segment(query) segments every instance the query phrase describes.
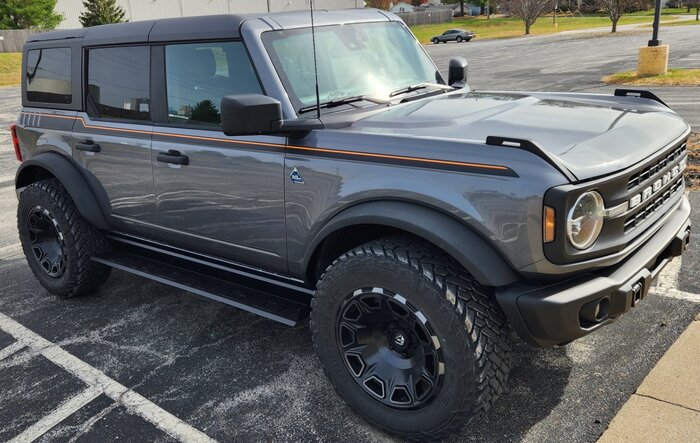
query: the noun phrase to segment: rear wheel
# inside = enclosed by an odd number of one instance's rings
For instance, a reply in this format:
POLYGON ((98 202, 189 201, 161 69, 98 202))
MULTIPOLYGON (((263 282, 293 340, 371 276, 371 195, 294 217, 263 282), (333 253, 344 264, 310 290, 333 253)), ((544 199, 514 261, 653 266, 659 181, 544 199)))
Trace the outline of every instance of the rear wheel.
POLYGON ((460 36, 459 35, 456 39, 457 42, 460 43, 463 41, 463 38, 460 36))
POLYGON ((92 261, 91 257, 108 249, 108 243, 103 234, 82 218, 70 197, 58 180, 50 179, 34 183, 23 189, 19 196, 18 215, 19 237, 28 263, 39 282, 51 293, 65 297, 77 296, 94 290, 108 278, 111 268, 92 261))
POLYGON ((487 410, 502 390, 509 372, 510 362, 507 322, 489 290, 480 285, 460 266, 436 248, 413 238, 391 237, 370 242, 345 253, 328 268, 320 280, 313 302, 311 321, 314 346, 325 371, 337 391, 357 412, 374 425, 403 438, 441 438, 455 432, 487 410))

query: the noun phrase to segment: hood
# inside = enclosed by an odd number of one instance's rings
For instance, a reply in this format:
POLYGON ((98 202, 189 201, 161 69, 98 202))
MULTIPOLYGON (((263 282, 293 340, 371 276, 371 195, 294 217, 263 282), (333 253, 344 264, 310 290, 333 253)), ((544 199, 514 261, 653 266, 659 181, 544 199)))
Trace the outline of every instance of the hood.
MULTIPOLYGON (((579 180, 587 180, 627 168, 643 160, 690 131, 688 124, 670 109, 654 100, 610 95, 555 93, 518 93, 458 92, 396 106, 353 122, 350 129, 367 133, 394 134, 403 136, 484 143, 488 135, 531 140, 548 154, 553 156, 579 180)), ((484 149, 500 149, 485 144, 484 149)))

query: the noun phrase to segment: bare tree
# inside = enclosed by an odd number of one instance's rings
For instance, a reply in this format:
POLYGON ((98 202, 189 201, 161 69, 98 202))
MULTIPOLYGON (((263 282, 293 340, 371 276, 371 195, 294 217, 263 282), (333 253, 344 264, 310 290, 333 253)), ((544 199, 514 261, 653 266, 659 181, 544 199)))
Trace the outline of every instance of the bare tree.
POLYGON ((617 23, 624 13, 628 12, 640 3, 638 0, 597 0, 597 4, 599 8, 606 11, 612 23, 612 27, 611 32, 613 33, 617 32, 617 23))
POLYGON ((553 0, 501 0, 499 4, 503 10, 511 15, 519 18, 523 21, 525 28, 525 34, 530 34, 530 28, 542 14, 551 10, 553 4, 553 0))

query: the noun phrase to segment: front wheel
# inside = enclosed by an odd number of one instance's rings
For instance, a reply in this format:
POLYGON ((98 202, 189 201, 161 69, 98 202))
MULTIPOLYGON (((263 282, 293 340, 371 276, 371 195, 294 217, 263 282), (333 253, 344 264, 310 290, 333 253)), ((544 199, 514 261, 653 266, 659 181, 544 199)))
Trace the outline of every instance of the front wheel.
POLYGON ((459 35, 456 39, 457 42, 460 43, 463 41, 463 38, 460 36, 459 35))
POLYGON ((435 38, 433 40, 432 38, 432 43, 434 44, 438 44, 440 43, 439 39, 435 38))
POLYGON ((328 377, 341 397, 366 420, 392 434, 409 439, 438 439, 452 434, 488 410, 505 385, 510 366, 509 326, 491 293, 448 256, 430 245, 411 238, 389 237, 368 243, 345 253, 328 268, 320 280, 312 305, 311 323, 314 347, 328 377))

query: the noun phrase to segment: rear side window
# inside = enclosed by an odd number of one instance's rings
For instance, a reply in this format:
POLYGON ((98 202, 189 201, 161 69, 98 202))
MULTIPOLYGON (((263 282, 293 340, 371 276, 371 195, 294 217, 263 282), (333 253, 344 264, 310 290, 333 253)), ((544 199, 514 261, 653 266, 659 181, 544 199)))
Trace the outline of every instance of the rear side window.
POLYGON ((150 120, 149 72, 150 58, 150 51, 148 47, 142 46, 120 47, 89 49, 88 54, 88 89, 87 100, 90 113, 98 117, 137 120, 150 120))
POLYGON ((26 67, 26 85, 27 97, 29 101, 63 104, 70 104, 72 100, 71 81, 71 48, 49 48, 45 49, 28 50, 27 54, 26 67))
POLYGON ((245 48, 241 42, 218 42, 214 43, 179 44, 166 46, 165 53, 168 118, 169 123, 190 124, 208 126, 219 126, 221 121, 220 103, 223 96, 232 94, 251 93, 262 93, 261 87, 245 48))

